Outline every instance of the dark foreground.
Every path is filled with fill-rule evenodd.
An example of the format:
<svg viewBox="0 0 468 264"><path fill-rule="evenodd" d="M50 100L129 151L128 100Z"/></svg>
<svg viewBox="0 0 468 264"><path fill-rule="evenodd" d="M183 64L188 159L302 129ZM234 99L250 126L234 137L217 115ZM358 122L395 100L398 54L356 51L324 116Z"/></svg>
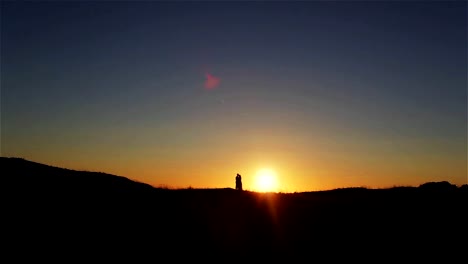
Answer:
<svg viewBox="0 0 468 264"><path fill-rule="evenodd" d="M63 263L73 262L82 259L92 262L101 261L141 262L137 260L156 262L177 262L184 260L196 260L224 262L231 260L289 261L300 260L311 262L322 260L331 261L367 261L378 262L394 260L403 261L442 261L446 263L466 263L468 248L468 189L466 185L458 187L446 182L422 184L418 187L402 187L376 190L360 188L351 188L317 192L286 194L264 194L226 189L197 189L173 190L159 189L121 177L101 173L72 171L48 166L16 158L0 158L1 172L5 197L3 214L5 235L3 239L8 245L4 251L14 252L15 263L26 258L35 262L42 259L57 260Z"/></svg>

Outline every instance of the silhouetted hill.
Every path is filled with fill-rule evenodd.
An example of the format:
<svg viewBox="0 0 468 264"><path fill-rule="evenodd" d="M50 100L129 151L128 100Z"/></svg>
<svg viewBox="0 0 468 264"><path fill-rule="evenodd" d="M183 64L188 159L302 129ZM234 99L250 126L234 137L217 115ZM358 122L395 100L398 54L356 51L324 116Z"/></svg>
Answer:
<svg viewBox="0 0 468 264"><path fill-rule="evenodd" d="M84 192L93 193L112 192L135 193L152 191L154 188L150 185L143 183L136 182L124 177L98 172L79 171L56 167L34 162L19 158L10 158L0 157L0 163L4 180L10 181L18 187L28 189L28 191L33 191L30 189L42 188L41 191L54 192L59 192L66 191L67 193Z"/></svg>
<svg viewBox="0 0 468 264"><path fill-rule="evenodd" d="M466 259L468 190L465 186L457 187L447 182L421 184L417 187L399 187L384 189L348 188L315 192L291 193L259 193L235 190L231 188L209 189L188 189L172 190L160 189L122 177L103 173L77 171L54 167L16 158L0 158L1 171L6 204L4 211L5 227L15 231L8 237L9 245L17 245L22 251L35 252L34 259L50 259L65 254L69 260L81 257L96 260L99 255L102 261L122 260L123 256L130 254L134 261L140 257L156 260L170 258L174 260L189 259L193 260L218 261L237 259L278 260L284 257L286 261L320 259L350 261L412 260L417 261L439 259L446 263L457 262L461 259Z"/></svg>

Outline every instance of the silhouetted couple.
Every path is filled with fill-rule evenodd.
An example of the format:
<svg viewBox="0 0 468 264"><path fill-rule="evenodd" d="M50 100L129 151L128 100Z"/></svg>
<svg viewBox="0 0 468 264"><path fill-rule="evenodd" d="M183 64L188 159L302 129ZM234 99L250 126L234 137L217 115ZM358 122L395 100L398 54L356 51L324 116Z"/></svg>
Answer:
<svg viewBox="0 0 468 264"><path fill-rule="evenodd" d="M235 178L236 180L236 190L242 190L242 186L241 175L239 174L237 174Z"/></svg>

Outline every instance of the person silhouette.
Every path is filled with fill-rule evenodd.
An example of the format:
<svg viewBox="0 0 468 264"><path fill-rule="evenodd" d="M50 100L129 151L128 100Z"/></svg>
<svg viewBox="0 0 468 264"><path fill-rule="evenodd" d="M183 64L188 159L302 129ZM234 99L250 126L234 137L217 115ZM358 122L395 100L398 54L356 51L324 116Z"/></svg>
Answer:
<svg viewBox="0 0 468 264"><path fill-rule="evenodd" d="M238 190L242 190L242 183L241 176L238 172L235 178L236 185L235 189Z"/></svg>

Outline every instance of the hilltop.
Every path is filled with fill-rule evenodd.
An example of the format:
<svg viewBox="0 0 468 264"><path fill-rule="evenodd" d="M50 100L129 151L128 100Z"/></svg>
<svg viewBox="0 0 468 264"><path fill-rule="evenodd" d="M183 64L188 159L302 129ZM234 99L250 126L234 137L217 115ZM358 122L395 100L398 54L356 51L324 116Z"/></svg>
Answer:
<svg viewBox="0 0 468 264"><path fill-rule="evenodd" d="M12 239L21 239L23 247L46 246L80 254L104 251L103 245L112 246L110 254L116 256L125 252L114 249L138 247L142 250L150 248L161 254L176 249L181 252L191 252L193 257L238 256L282 256L337 257L324 252L331 249L341 252L353 252L358 256L363 256L371 252L382 258L387 256L418 255L421 259L429 252L457 258L466 250L466 234L468 191L465 185L458 187L447 182L434 182L424 183L417 187L398 187L386 189L348 188L325 191L297 193L258 193L227 188L213 189L185 189L173 190L157 188L119 176L98 172L78 171L55 167L22 159L1 157L0 161L3 187L7 194L6 210L10 226L14 226L16 231ZM82 247L70 246L85 241Z"/></svg>
<svg viewBox="0 0 468 264"><path fill-rule="evenodd" d="M132 193L137 194L140 192L148 193L154 191L168 190L168 188L157 188L145 183L135 181L122 176L114 175L102 172L84 171L75 170L53 166L15 157L0 157L0 162L2 174L8 176L3 179L7 181L11 181L19 187L24 188L33 187L34 189L45 188L49 191L59 191L65 189L69 192L82 191L95 193L112 192ZM453 189L457 189L459 187L446 181L442 182L429 182L421 184L419 188L428 190L441 191ZM363 187L350 187L329 190L302 192L303 193L317 193L332 192L336 194L343 193L353 193L373 190ZM385 188L385 190L412 189L417 187L393 187L391 188ZM213 188L212 190L233 190L227 187L225 188ZM468 188L468 184L464 184L461 189ZM211 189L197 189L200 190L209 190ZM172 189L176 191L182 189Z"/></svg>

